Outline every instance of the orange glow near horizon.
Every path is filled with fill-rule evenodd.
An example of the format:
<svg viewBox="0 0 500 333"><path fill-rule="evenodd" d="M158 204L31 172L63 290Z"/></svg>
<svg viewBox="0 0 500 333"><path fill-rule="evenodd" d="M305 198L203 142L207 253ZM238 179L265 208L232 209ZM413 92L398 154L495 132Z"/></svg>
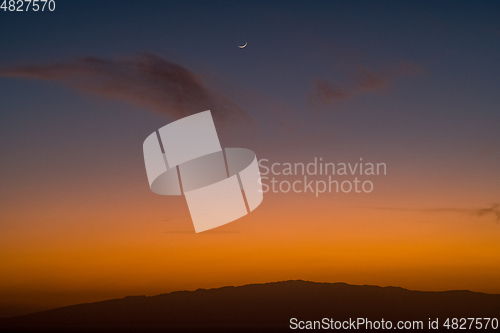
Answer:
<svg viewBox="0 0 500 333"><path fill-rule="evenodd" d="M26 219L35 219L43 208L47 216L39 215L37 223L13 226L0 235L1 265L0 285L5 299L9 299L55 306L140 294L153 295L172 291L299 279L323 282L340 282L402 287L417 290L438 290L465 289L490 293L500 293L499 229L492 216L481 217L450 213L430 213L414 211L395 211L372 208L360 208L358 204L364 201L353 197L330 194L317 198L313 195L267 193L262 205L246 217L208 232L195 234L183 198L151 195L140 189L135 206L114 202L91 211L80 210L78 218L64 205L57 212L59 218L48 213L56 207L42 207L24 212Z"/></svg>

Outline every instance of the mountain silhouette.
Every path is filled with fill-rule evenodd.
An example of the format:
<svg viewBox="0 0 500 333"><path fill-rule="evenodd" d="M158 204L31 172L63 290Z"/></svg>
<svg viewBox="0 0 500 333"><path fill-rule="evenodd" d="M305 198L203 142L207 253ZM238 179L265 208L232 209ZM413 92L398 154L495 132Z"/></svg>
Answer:
<svg viewBox="0 0 500 333"><path fill-rule="evenodd" d="M144 296L132 296L93 303L79 304L15 317L0 319L0 330L47 330L45 331L76 329L81 331L96 330L135 330L204 331L208 329L215 331L262 331L290 330L290 318L305 321L320 321L324 318L331 318L338 321L360 318L366 318L372 321L391 320L395 326L398 320L407 321L421 320L427 330L429 320L439 318L440 330L446 318L500 318L500 295L463 291L427 292L413 291L397 287L389 287L349 285L344 283L320 283L297 280L279 282L207 289L199 289L195 291L180 291L148 297Z"/></svg>

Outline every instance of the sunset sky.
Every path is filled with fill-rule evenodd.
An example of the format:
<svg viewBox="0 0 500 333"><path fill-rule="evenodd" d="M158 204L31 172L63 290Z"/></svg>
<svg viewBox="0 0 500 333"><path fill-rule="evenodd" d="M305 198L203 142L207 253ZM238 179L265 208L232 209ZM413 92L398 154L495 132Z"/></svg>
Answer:
<svg viewBox="0 0 500 333"><path fill-rule="evenodd" d="M464 289L500 294L500 4L495 1L406 2L362 1L271 2L111 1L57 2L55 12L0 12L0 316L131 295L154 295L171 291L295 279L400 287L418 290ZM223 147L247 147L270 163L310 163L316 158L335 163L386 163L388 174L364 177L375 184L372 193L265 193L263 203L249 215L219 228L196 235L184 197L155 195L148 186L141 145L149 134L172 121L210 108ZM299 179L303 176L275 176L279 181ZM353 176L334 176L339 180L352 180Z"/></svg>

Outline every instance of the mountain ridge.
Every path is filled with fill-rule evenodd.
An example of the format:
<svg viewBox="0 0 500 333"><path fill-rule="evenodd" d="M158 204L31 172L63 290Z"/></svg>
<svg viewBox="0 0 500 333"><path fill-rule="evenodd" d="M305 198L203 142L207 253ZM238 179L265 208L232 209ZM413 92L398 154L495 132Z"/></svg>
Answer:
<svg viewBox="0 0 500 333"><path fill-rule="evenodd" d="M298 318L302 320L320 320L325 317L337 320L346 320L350 318L367 318L371 320L421 320L427 323L430 318L467 318L500 317L500 295L475 292L464 290L436 291L418 291L397 287L384 287L373 285L352 285L341 282L334 283L299 280L282 281L205 289L201 288L191 291L183 290L151 296L138 295L112 299L98 302L77 304L33 313L26 315L0 319L0 328L44 329L77 327L81 329L110 328L116 329L129 328L202 327L235 327L288 328L291 318Z"/></svg>

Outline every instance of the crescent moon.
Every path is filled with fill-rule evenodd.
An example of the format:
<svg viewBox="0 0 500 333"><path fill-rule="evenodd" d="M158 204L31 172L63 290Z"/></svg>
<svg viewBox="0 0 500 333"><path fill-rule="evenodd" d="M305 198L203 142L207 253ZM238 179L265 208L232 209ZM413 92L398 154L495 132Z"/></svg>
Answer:
<svg viewBox="0 0 500 333"><path fill-rule="evenodd" d="M237 46L241 49L242 49L246 47L247 45L247 41L245 44L241 46L239 45Z"/></svg>

